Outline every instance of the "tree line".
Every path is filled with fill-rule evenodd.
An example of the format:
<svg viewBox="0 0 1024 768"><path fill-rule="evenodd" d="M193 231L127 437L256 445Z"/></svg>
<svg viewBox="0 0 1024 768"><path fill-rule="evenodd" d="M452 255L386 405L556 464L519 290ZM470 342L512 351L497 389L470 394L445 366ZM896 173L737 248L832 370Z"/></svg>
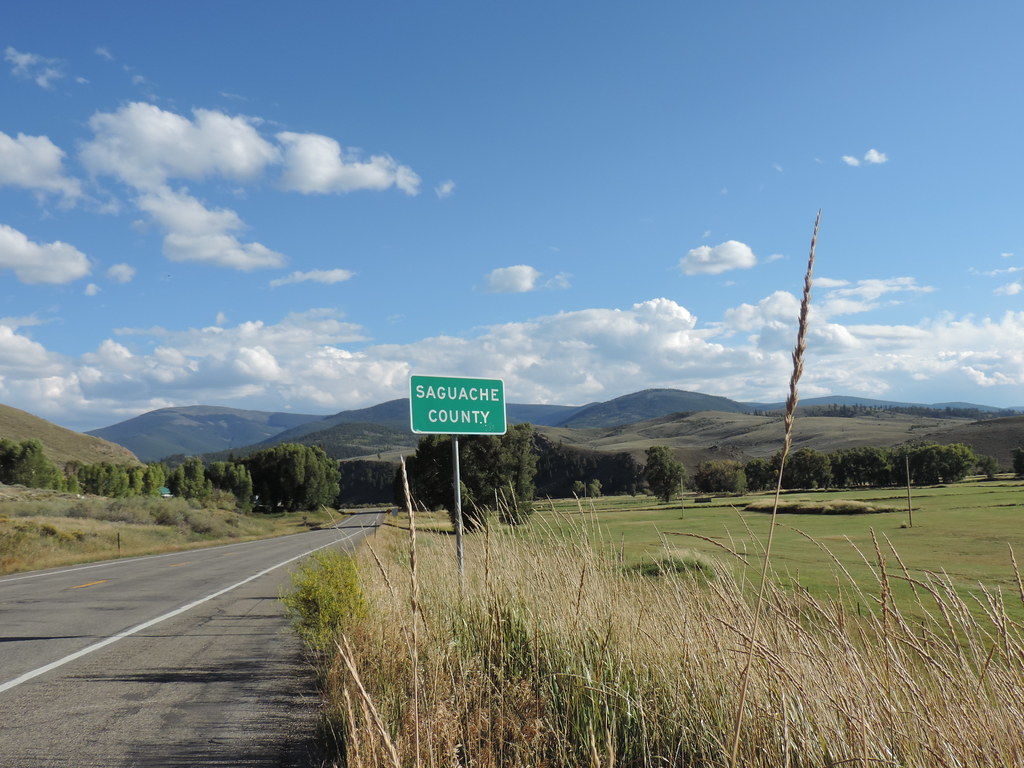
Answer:
<svg viewBox="0 0 1024 768"><path fill-rule="evenodd" d="M206 463L199 457L188 457L172 470L160 462L134 466L104 462L89 464L70 462L61 471L45 454L42 444L37 440L13 441L0 438L0 483L119 498L131 496L154 496L166 492L174 496L206 503L215 497L233 497L235 506L242 511L293 511L334 504L338 496L340 472L337 463L318 447L294 444L281 444L254 453L241 459Z"/></svg>
<svg viewBox="0 0 1024 768"><path fill-rule="evenodd" d="M965 444L915 443L886 448L874 447L847 448L828 453L802 447L788 455L782 474L782 488L786 490L901 486L906 484L927 485L958 482L974 471L992 478L999 470L998 462L993 457L977 454ZM779 471L782 461L781 451L768 458L757 458L744 462L725 460L700 462L689 478L683 466L672 459L669 450L649 449L646 473L651 492L667 501L683 484L699 493L737 493L774 489L779 480ZM1014 473L1024 476L1024 448L1014 449Z"/></svg>
<svg viewBox="0 0 1024 768"><path fill-rule="evenodd" d="M38 440L13 441L0 438L0 483L106 496L158 495L165 490L172 495L202 502L231 498L240 511L289 511L366 503L405 503L404 483L396 463L367 461L338 463L317 446L282 443L238 459L205 463L198 457L189 457L172 469L161 463L134 466L106 463L84 464L71 461L61 470L48 458ZM666 501L686 489L702 493L738 493L775 488L782 454L742 462L726 460L700 462L691 475L666 446L651 446L642 465L627 453L601 453L558 444L536 433L531 424L517 424L501 436L463 436L461 440L461 492L466 530L481 528L491 514L512 525L524 522L531 514L535 498L635 494L647 491ZM861 447L822 453L806 447L793 451L787 458L781 486L786 489L878 487L955 482L975 470L991 477L1000 470L996 461L961 444L916 443L887 448ZM454 510L451 440L448 436L424 435L407 464L411 492L417 502L431 508ZM1013 450L1013 472L1024 477L1024 446Z"/></svg>

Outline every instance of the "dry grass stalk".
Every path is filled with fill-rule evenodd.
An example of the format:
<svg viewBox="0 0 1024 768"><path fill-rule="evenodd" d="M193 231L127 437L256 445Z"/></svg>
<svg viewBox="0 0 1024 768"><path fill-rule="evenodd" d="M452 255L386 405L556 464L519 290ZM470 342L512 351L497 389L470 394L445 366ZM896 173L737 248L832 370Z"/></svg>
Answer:
<svg viewBox="0 0 1024 768"><path fill-rule="evenodd" d="M409 517L409 550L410 572L411 646L413 685L413 710L416 765L420 766L420 728L419 703L420 699L419 676L420 665L419 660L419 588L416 561L416 520L404 457L401 461L401 470L407 510Z"/></svg>
<svg viewBox="0 0 1024 768"><path fill-rule="evenodd" d="M340 657L345 665L356 687L365 710L369 714L378 733L385 745L392 764L395 768L402 768L398 753L378 710L363 684L355 663L353 659L353 653L347 637L342 637L342 642L337 644ZM346 700L350 698L346 691ZM350 739L354 735L350 730ZM349 709L351 709L349 700Z"/></svg>
<svg viewBox="0 0 1024 768"><path fill-rule="evenodd" d="M594 746L601 763L646 767L667 764L729 765L731 727L743 657L735 638L748 645L754 602L723 565L712 580L696 582L689 577L625 578L615 566L614 545L605 556L577 540L541 545L495 528L490 537L490 584L484 575L484 546L467 548L467 581L465 601L451 572L452 547L446 536L419 540L417 552L421 610L430 616L421 634L421 695L422 765L571 766L592 763ZM934 623L914 624L891 599L886 611L858 620L841 604L767 585L761 629L753 645L758 664L750 682L739 764L752 766L853 764L925 766L1021 764L1024 738L1013 723L1024 714L1021 626L1003 620L998 595L989 602L993 624L978 625L947 579L931 577L923 581L953 623L961 644L950 643L942 614ZM371 617L381 628L351 636L370 696L390 729L410 736L394 742L404 765L414 765L411 658L388 640L407 621L408 593L395 602L385 584L368 584ZM362 715L363 760L372 752L389 762L370 712ZM391 530L378 545L385 564L404 548ZM586 573L586 590L577 604L580 573ZM855 600L873 599L850 584ZM363 555L367 568L376 568L369 552Z"/></svg>
<svg viewBox="0 0 1024 768"><path fill-rule="evenodd" d="M751 668L754 657L754 646L760 626L773 541L786 461L792 444L792 430L798 402L798 384L803 372L811 293L813 269L815 258L816 243L821 217L819 209L814 226L800 310L797 340L792 357L793 365L785 411L783 444L776 490L760 579L752 627L749 637L745 665L742 674L738 708L736 712L730 762L730 768L735 768L739 750L739 744Z"/></svg>

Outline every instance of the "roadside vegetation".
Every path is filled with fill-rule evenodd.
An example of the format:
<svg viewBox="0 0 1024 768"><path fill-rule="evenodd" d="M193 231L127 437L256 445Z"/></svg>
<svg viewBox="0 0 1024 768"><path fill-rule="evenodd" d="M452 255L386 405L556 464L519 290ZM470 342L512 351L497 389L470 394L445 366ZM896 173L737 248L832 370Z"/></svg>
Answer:
<svg viewBox="0 0 1024 768"><path fill-rule="evenodd" d="M298 513L240 514L230 494L221 493L202 503L183 499L140 496L111 498L0 485L0 574L5 574L104 559L180 550L222 543L294 533L332 522L332 513L326 510Z"/></svg>
<svg viewBox="0 0 1024 768"><path fill-rule="evenodd" d="M620 562L619 542L601 526L601 515L579 506L576 511L535 517L528 529L491 525L486 534L468 539L464 583L459 582L452 539L445 532L389 528L358 554L360 614L334 635L333 655L321 656L330 732L338 736L338 765L645 766L678 765L727 766L744 665L744 641L752 631L759 559L753 551L746 565L734 557L709 554L676 539L634 564ZM1024 739L1018 725L1024 715L1024 653L1018 573L1005 553L1006 591L993 585L965 597L955 580L939 572L911 573L885 537L878 535L863 553L863 584L838 566L828 595L792 588L790 573L772 572L752 666L736 765L751 766L803 765L1004 766L1024 761ZM803 539L805 548L828 560L816 543Z"/></svg>
<svg viewBox="0 0 1024 768"><path fill-rule="evenodd" d="M763 512L746 492L761 485L739 464L698 467L692 508L672 501L688 480L671 451L648 450L647 483L659 501L597 497L534 505L528 525L502 514L502 498L477 495L473 536L467 537L464 573L458 572L449 522L436 513L421 515L415 470L405 529L392 528L357 554L359 611L335 625L333 653L318 655L326 700L326 730L336 738L339 766L725 766L1000 766L1024 764L1024 623L1024 588L1013 550L1020 534L1021 485L1018 481L958 484L978 459L961 449L911 445L889 465L888 489L880 492L846 474L843 492L812 491L782 503L783 488L824 489L835 485L831 458L790 448L807 324L817 223L805 283L781 448L774 468L776 493ZM997 559L1001 571L965 585ZM301 616L317 616L318 600L305 601ZM445 499L425 501L423 509L449 506ZM589 492L588 477L572 487Z"/></svg>

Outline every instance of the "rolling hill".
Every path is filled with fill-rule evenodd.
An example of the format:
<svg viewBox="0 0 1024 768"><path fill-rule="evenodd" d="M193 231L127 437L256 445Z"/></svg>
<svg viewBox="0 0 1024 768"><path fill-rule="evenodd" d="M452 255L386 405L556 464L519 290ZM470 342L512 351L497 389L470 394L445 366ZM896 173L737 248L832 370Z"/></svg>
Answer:
<svg viewBox="0 0 1024 768"><path fill-rule="evenodd" d="M118 464L139 465L140 461L130 450L114 442L65 429L41 418L12 407L0 405L0 437L17 442L32 439L40 440L48 458L60 467L73 460L85 464L106 462Z"/></svg>
<svg viewBox="0 0 1024 768"><path fill-rule="evenodd" d="M608 452L626 451L642 462L645 450L652 445L668 445L689 468L705 460L726 459L741 461L773 455L782 446L783 428L781 416L708 411L689 414L676 414L611 428L571 429L560 427L543 427L537 429L550 439L570 445ZM934 442L942 444L965 443L978 453L993 456L1006 468L1012 465L1011 450L1024 442L1024 415L979 421L963 418L936 418L879 410L852 416L798 416L793 431L793 449L805 447L826 453L846 448L865 446L887 447L910 441Z"/></svg>
<svg viewBox="0 0 1024 768"><path fill-rule="evenodd" d="M727 398L673 389L650 389L616 398L610 401L594 403L577 409L571 415L552 425L576 429L599 427L611 427L643 421L674 413L700 411L717 411L731 413L743 413L751 409L745 405Z"/></svg>
<svg viewBox="0 0 1024 768"><path fill-rule="evenodd" d="M243 410L214 406L190 406L159 409L114 425L91 431L87 434L117 443L129 449L143 461L155 461L174 454L194 455L252 445L306 422L322 418L314 415Z"/></svg>
<svg viewBox="0 0 1024 768"><path fill-rule="evenodd" d="M715 457L750 458L772 453L782 440L776 404L743 403L726 398L672 389L649 389L603 402L577 406L509 404L507 410L509 423L530 422L555 439L596 450L611 451L627 450L640 458L647 447L658 442L671 445L688 464ZM367 408L344 411L328 416L259 412L207 406L162 409L89 433L125 445L146 461L177 455L239 455L276 442L298 442L322 446L337 458L396 456L414 448L418 438L410 432L408 399L395 399ZM964 442L1009 466L1011 449L1018 445L1022 417L993 418L999 409L960 403L925 405L842 396L802 400L795 443L824 451L859 445L890 445L913 439L928 439L937 442Z"/></svg>

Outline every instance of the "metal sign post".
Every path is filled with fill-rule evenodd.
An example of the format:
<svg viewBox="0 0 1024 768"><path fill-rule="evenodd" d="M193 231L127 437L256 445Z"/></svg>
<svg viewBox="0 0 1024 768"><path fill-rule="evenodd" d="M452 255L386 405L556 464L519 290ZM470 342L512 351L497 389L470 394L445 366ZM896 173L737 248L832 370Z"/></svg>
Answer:
<svg viewBox="0 0 1024 768"><path fill-rule="evenodd" d="M462 512L460 466L458 434L453 434L452 439L453 467L453 477L455 508L455 526L458 569L461 578L464 574L463 525Z"/></svg>
<svg viewBox="0 0 1024 768"><path fill-rule="evenodd" d="M497 379L462 378L412 375L410 379L410 419L412 432L418 434L449 434L452 439L454 511L458 566L461 579L464 571L463 526L458 436L462 434L479 435L501 435L506 433L506 411L503 380Z"/></svg>

